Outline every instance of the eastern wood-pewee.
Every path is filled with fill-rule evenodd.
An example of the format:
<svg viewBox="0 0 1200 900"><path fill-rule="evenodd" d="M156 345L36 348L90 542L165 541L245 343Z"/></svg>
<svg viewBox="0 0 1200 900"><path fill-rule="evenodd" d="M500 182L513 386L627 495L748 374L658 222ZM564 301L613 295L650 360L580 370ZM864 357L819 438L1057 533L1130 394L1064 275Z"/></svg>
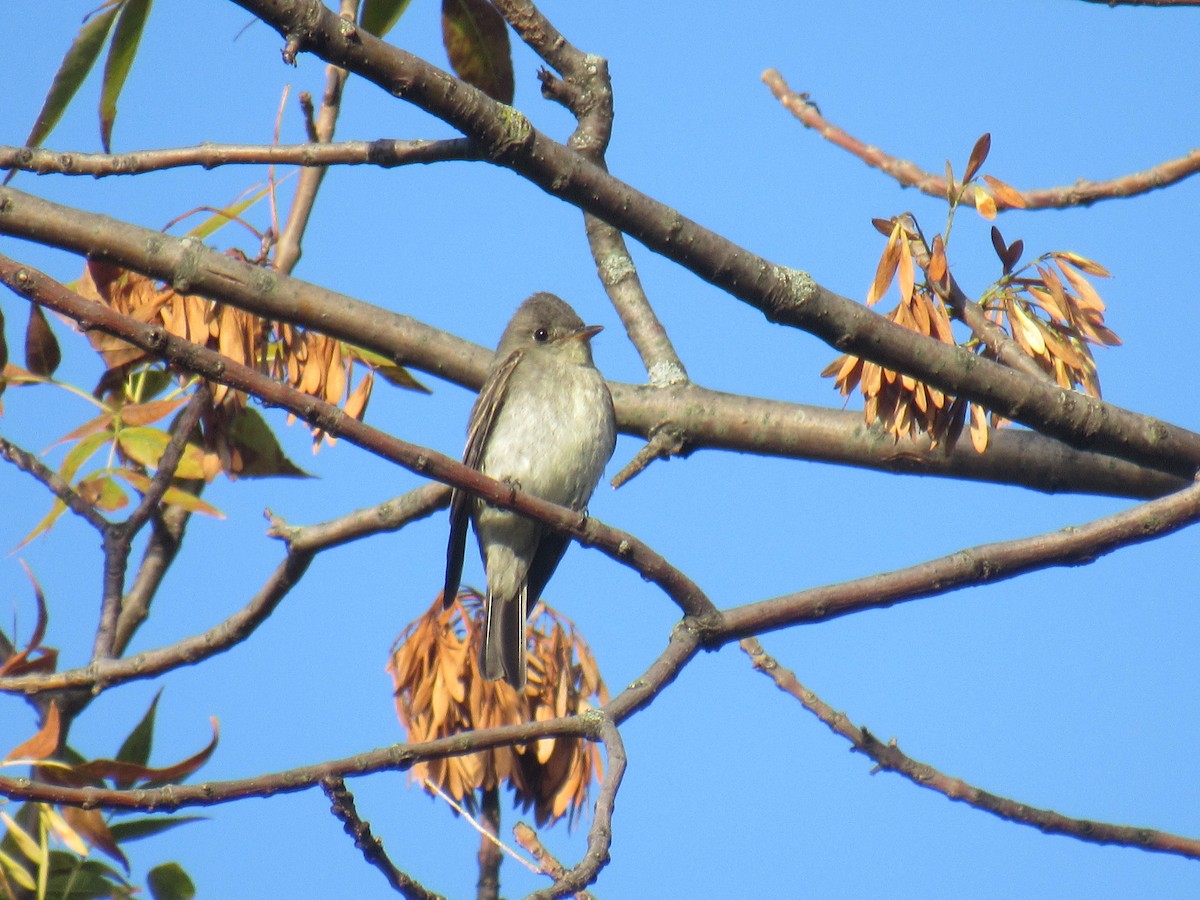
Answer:
<svg viewBox="0 0 1200 900"><path fill-rule="evenodd" d="M589 341L602 327L585 325L568 304L550 293L535 293L520 306L504 331L487 379L471 412L463 463L520 490L572 509L584 510L615 447L615 420L611 396L602 376L593 363ZM497 509L456 490L452 495L444 599L447 604L456 596L461 579L468 516L474 525L487 577L481 669L487 679L504 679L520 691L526 683L526 618L565 552L569 538L515 512Z"/></svg>

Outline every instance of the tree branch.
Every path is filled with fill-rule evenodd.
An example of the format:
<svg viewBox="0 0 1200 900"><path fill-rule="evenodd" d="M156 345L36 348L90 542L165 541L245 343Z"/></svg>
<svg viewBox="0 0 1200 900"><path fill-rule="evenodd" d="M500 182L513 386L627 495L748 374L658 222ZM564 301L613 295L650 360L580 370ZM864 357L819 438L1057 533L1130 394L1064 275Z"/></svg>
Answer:
<svg viewBox="0 0 1200 900"><path fill-rule="evenodd" d="M157 468L144 495L125 521L109 523L104 530L104 594L101 613L93 647L93 660L106 659L114 656L129 556L133 540L152 515L170 486L189 440L211 398L205 385L199 385L174 424L171 436L162 454Z"/></svg>
<svg viewBox="0 0 1200 900"><path fill-rule="evenodd" d="M486 500L491 505L519 512L562 531L586 546L594 546L660 587L688 615L704 617L715 613L715 608L697 585L636 537L606 525L582 513L552 504L488 477L443 454L390 436L349 416L331 404L283 385L258 371L168 333L164 328L125 317L101 303L84 299L38 271L0 255L0 280L18 293L78 321L87 328L94 328L118 337L187 371L251 394L273 405L290 411L312 425L415 472L465 490Z"/></svg>
<svg viewBox="0 0 1200 900"><path fill-rule="evenodd" d="M328 168L321 166L305 168L301 171L286 224L280 233L274 259L274 268L283 273L291 273L301 257L301 240L306 229L317 194ZM320 111L315 122L313 139L319 143L329 143L333 137L340 109L347 72L343 69L332 64L327 66L325 90ZM341 0L340 16L344 22L353 23L357 20L358 0Z"/></svg>
<svg viewBox="0 0 1200 900"><path fill-rule="evenodd" d="M380 840L373 835L369 824L359 816L353 795L347 788L342 777L330 776L321 780L321 788L331 802L331 812L341 822L346 833L350 836L368 863L380 871L393 889L409 900L443 900L442 896L430 891L406 873L397 868L386 853Z"/></svg>
<svg viewBox="0 0 1200 900"><path fill-rule="evenodd" d="M316 0L233 0L284 35L290 51L306 50L355 72L438 117L480 143L494 163L513 170L551 194L601 218L728 293L761 311L770 321L805 330L841 350L915 378L1070 444L1153 466L1164 450L1187 457L1188 465L1172 473L1190 477L1200 463L1200 435L1051 385L956 347L917 334L818 284L809 274L775 264L744 249L617 180L575 152L535 130L525 117L407 52L358 31L351 36L338 27L339 18ZM0 204L14 202L15 191L0 192ZM0 230L6 230L11 216L0 213Z"/></svg>
<svg viewBox="0 0 1200 900"><path fill-rule="evenodd" d="M1025 573L1048 567L1086 564L1117 549L1162 537L1200 521L1200 481L1179 492L1088 523L1030 537L978 546L899 570L799 592L723 611L721 633L712 636L722 643L803 622L812 623L868 609L885 608L902 602L946 593L953 590L1011 579Z"/></svg>
<svg viewBox="0 0 1200 900"><path fill-rule="evenodd" d="M585 54L572 45L529 0L497 0L496 6L525 43L564 77L560 81L544 71L540 74L543 96L560 103L576 117L578 125L566 144L601 167L606 169L605 156L613 128L613 97L607 62L599 56ZM650 383L655 387L687 382L687 372L646 295L621 231L585 211L585 230L601 281L647 371Z"/></svg>
<svg viewBox="0 0 1200 900"><path fill-rule="evenodd" d="M157 676L185 665L194 665L229 649L243 641L270 616L278 604L303 576L312 558L312 553L295 553L286 557L246 606L217 625L201 633L164 647L139 653L131 657L95 660L86 667L44 674L0 678L0 692L30 695L86 687L94 694L114 685Z"/></svg>
<svg viewBox="0 0 1200 900"><path fill-rule="evenodd" d="M836 711L798 681L795 675L766 653L755 638L747 638L740 643L756 669L772 679L778 688L796 699L835 733L850 742L854 749L875 761L876 769L896 772L919 786L938 792L952 800L962 802L1006 820L1034 827L1046 833L1060 834L1091 843L1118 845L1200 859L1200 840L1146 828L1123 826L1083 819L1069 818L1051 810L1040 809L983 791L959 779L948 776L930 766L905 755L893 740L884 745L865 728L852 725L846 714Z"/></svg>
<svg viewBox="0 0 1200 900"><path fill-rule="evenodd" d="M81 497L55 472L40 462L35 455L18 447L4 438L0 438L0 455L19 469L28 473L44 485L70 510L103 534L110 522L98 512L96 508Z"/></svg>
<svg viewBox="0 0 1200 900"><path fill-rule="evenodd" d="M806 94L793 91L776 69L767 69L761 77L774 95L803 125L835 145L857 157L869 166L879 169L905 187L913 187L928 195L945 200L950 187L943 176L923 170L913 162L894 157L876 147L865 143L829 122ZM1025 201L1024 209L1059 209L1078 206L1087 207L1101 200L1128 198L1173 185L1200 171L1200 149L1195 149L1181 157L1162 162L1146 170L1099 182L1081 179L1072 185L1017 191ZM953 187L961 196L961 204L975 207L976 195L973 190L963 191L961 182ZM1144 0L1140 5L1200 5L1200 3ZM1013 209L998 196L995 200L998 212ZM1085 0L1115 5L1111 0Z"/></svg>
<svg viewBox="0 0 1200 900"><path fill-rule="evenodd" d="M573 716L487 729L414 744L396 744L344 758L252 777L227 781L122 790L94 787L71 787L34 781L28 778L0 776L0 794L10 798L63 804L87 809L134 810L160 812L190 807L208 807L254 797L269 797L285 793L293 793L318 787L324 779L366 776L385 771L405 771L418 762L454 757L504 746L533 743L542 739L563 737L586 738L603 743L611 735L601 728L601 717Z"/></svg>
<svg viewBox="0 0 1200 900"><path fill-rule="evenodd" d="M913 472L1022 484L1044 491L1076 490L1142 497L1159 495L1178 488L1181 480L1097 454L1066 451L1059 442L1011 431L996 434L987 454L979 455L969 448L929 452L928 440L898 441L878 429L864 428L859 414L722 393L687 384L661 389L610 383L622 430L649 438L667 421L687 434L685 452L702 446L835 462L896 472ZM390 356L402 365L409 365L476 389L481 386L493 352L404 316L380 309L353 298L232 259L193 240L167 237L161 233L37 198L9 188L0 188L0 231L86 255L103 257L176 286L271 319L305 326ZM1195 462L1166 442L1155 446L1158 456L1154 468L1183 474ZM972 354L965 354L972 366L989 364Z"/></svg>
<svg viewBox="0 0 1200 900"><path fill-rule="evenodd" d="M289 145L254 145L207 143L190 147L151 149L117 154L89 153L0 145L0 169L13 169L41 174L88 175L98 178L119 175L135 175L178 168L197 166L209 169L230 165L294 165L306 167L349 166L369 165L385 168L450 161L476 161L483 158L482 152L465 138L440 140L381 140Z"/></svg>

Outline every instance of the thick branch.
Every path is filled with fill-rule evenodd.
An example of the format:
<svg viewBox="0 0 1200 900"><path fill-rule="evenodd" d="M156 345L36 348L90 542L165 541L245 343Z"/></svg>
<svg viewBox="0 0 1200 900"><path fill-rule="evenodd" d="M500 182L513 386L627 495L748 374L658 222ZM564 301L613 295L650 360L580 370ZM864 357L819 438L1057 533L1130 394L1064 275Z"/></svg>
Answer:
<svg viewBox="0 0 1200 900"><path fill-rule="evenodd" d="M840 350L919 379L1079 448L1097 450L1155 467L1164 450L1188 460L1172 472L1190 477L1200 463L1200 435L1048 384L932 338L920 336L817 284L808 274L771 263L627 186L578 154L535 130L525 117L405 51L360 33L349 36L338 27L339 18L315 0L234 0L284 35L291 49L310 51L366 78L458 128L485 148L491 161L515 171L543 189L599 217L763 313L771 321L808 331Z"/></svg>
<svg viewBox="0 0 1200 900"><path fill-rule="evenodd" d="M1200 859L1200 840L1151 829L1067 817L1051 810L1041 809L984 791L906 756L892 740L885 745L867 730L853 725L845 713L835 710L799 682L794 673L782 667L764 651L758 641L752 638L742 641L742 649L750 656L755 668L771 678L779 689L794 697L836 734L850 742L854 749L875 761L878 769L896 772L919 786L938 792L949 798L1013 822L1034 827L1046 833L1061 834L1091 843L1118 845Z"/></svg>
<svg viewBox="0 0 1200 900"><path fill-rule="evenodd" d="M672 422L687 434L687 450L705 446L842 463L899 472L914 472L1023 484L1039 490L1099 492L1142 497L1159 495L1178 488L1180 481L1104 456L1068 451L1058 442L1008 431L996 435L991 450L982 456L967 448L929 453L927 441L900 441L863 425L861 415L711 391L690 384L659 390L612 383L621 430L650 438L664 422ZM308 327L393 357L397 361L477 389L482 383L493 352L399 314L392 313L347 296L232 259L190 239L178 239L103 216L56 204L7 188L0 188L0 231L91 256L101 256L176 286L272 319ZM1154 468L1182 473L1193 463L1164 442Z"/></svg>

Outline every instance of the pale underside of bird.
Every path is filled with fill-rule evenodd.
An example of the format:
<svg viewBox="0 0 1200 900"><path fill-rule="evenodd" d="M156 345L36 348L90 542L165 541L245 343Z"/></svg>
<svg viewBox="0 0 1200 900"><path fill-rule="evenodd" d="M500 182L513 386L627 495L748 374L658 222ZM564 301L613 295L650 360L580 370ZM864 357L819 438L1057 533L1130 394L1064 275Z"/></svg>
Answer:
<svg viewBox="0 0 1200 900"><path fill-rule="evenodd" d="M537 293L524 302L510 321L470 417L464 463L519 490L574 510L584 510L615 447L615 424L611 395L591 356L590 339L601 329L585 324L564 301L550 294ZM452 498L444 602L452 602L461 581L468 519L474 526L487 578L480 670L490 680L503 678L519 690L526 684L526 618L568 547L569 537L515 512L497 509L456 489Z"/></svg>

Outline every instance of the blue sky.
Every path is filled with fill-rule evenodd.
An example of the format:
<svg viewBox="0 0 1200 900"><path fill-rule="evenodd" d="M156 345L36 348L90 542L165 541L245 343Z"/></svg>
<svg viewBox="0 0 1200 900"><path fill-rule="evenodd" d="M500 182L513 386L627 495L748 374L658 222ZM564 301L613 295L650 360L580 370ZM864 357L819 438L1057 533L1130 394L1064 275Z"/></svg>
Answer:
<svg viewBox="0 0 1200 900"><path fill-rule="evenodd" d="M988 172L1022 189L1113 177L1181 155L1197 143L1191 104L1200 93L1196 10L1113 9L1076 0L893 4L852 2L701 7L671 3L546 4L544 11L577 46L609 58L618 115L608 164L616 176L774 261L802 268L844 295L864 297L884 242L869 221L911 210L931 232L943 223L943 204L895 183L803 129L761 85L760 72L773 66L846 131L937 173L948 156L959 172L978 135L993 133ZM1070 815L1200 835L1200 791L1193 775L1196 740L1197 539L1194 529L1079 569L1042 572L1011 582L766 636L763 645L826 701L919 759L990 791ZM612 858L597 896L1034 897L1182 896L1194 892L1195 865L1179 858L1090 845L1003 822L872 769L730 648L698 658L652 707L622 728L631 763L617 803ZM200 748L216 715L223 737L205 779L237 778L356 753L400 740L384 666L391 641L440 589L446 525L444 515L322 555L273 617L245 644L200 666L103 694L76 727L82 752L107 756L163 686L155 761L167 764ZM599 489L591 513L644 539L725 606L911 564L962 547L1082 523L1128 503L705 451L653 467L621 490ZM492 346L515 306L533 290L554 290L607 330L594 342L598 364L611 380L646 379L596 278L577 213L506 171L481 164L332 172L323 187L296 275ZM1105 263L1115 277L1100 287L1124 347L1097 352L1106 400L1195 428L1194 214L1200 191L1195 179L1162 192L1083 210L1004 214L998 226L1033 252L1070 249ZM276 34L227 2L156 5L113 132L117 151L212 141L269 142L283 85L320 94L324 66L308 56L284 68ZM134 650L153 648L207 628L244 604L280 557L260 514L266 506L295 524L324 520L412 489L419 479L345 444L311 457L305 432L274 419L293 457L321 480L219 483L207 494L229 520L198 520ZM177 858L207 896L388 897L387 885L359 857L318 792L215 808L211 819L132 848L139 868ZM713 389L837 407L841 400L818 374L835 352L811 336L781 327L635 244L642 281L694 380ZM631 572L577 546L568 553L546 596L582 627L613 690L636 678L665 645L676 607ZM361 809L398 864L431 888L459 898L474 891L476 833L396 773L352 781ZM34 569L52 605L50 641L70 666L85 660L96 615L100 558L94 532L68 520L0 565L0 591L27 634L33 607L17 555ZM156 228L199 204L222 206L265 176L261 169L233 168L100 180L19 175L15 187ZM21 143L88 3L21 3L23 39L9 43L4 144ZM472 395L427 375L434 397L378 391L367 420L404 438L457 456ZM449 128L364 83L350 83L337 136L349 139L450 137ZM91 410L61 392L8 390L0 434L39 452ZM986 223L967 210L957 219L950 264L966 290L979 293L997 273ZM11 470L0 472L0 548L11 549L49 507L43 492ZM569 116L539 97L533 54L517 46L517 106L552 137L570 133ZM436 5L416 0L390 40L442 64ZM98 150L93 83L46 144L59 149ZM0 250L70 281L79 260L1 237ZM89 350L56 325L68 357L64 374L90 385L100 371ZM0 698L0 743L16 744L33 726L22 701ZM582 855L584 834L555 829L544 838L564 861ZM521 896L540 882L506 861L505 895ZM24 304L2 296L10 346L19 344ZM254 241L230 227L212 243L255 251ZM609 475L636 453L638 442L621 438ZM282 139L303 138L293 98ZM466 580L482 577L472 553Z"/></svg>

